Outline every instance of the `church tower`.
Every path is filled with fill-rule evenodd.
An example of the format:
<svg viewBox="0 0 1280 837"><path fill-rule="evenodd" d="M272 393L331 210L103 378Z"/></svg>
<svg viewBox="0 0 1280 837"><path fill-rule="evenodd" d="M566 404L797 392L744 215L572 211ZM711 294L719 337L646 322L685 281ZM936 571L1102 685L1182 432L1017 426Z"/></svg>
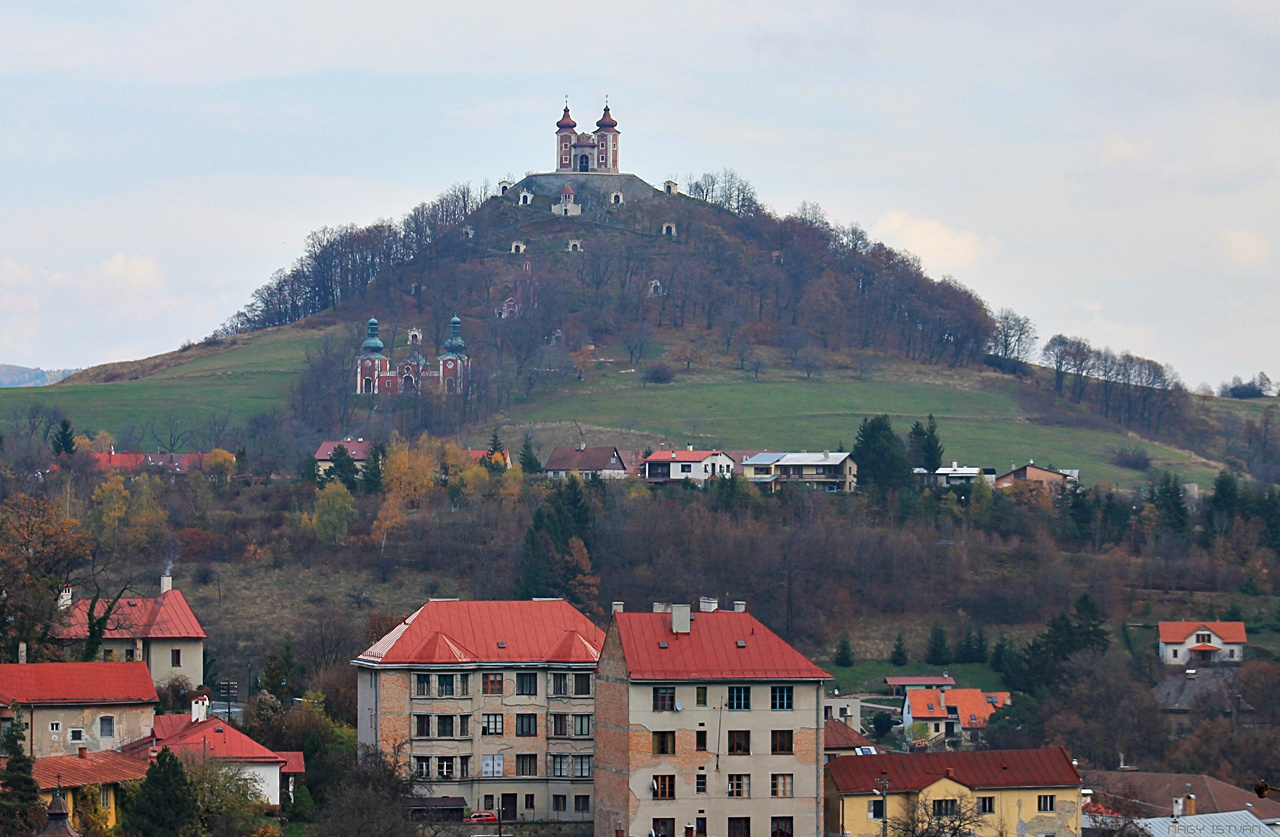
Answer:
<svg viewBox="0 0 1280 837"><path fill-rule="evenodd" d="M576 132L577 123L572 119L567 104L560 120L556 124L557 163L555 172L590 172L615 173L619 171L619 164L617 123L606 104L601 118L596 124L595 133Z"/></svg>
<svg viewBox="0 0 1280 837"><path fill-rule="evenodd" d="M445 352L438 357L440 388L443 393L461 393L466 391L468 385L469 365L469 358L466 353L466 344L460 334L461 320L455 315L450 322L450 335L446 340L444 346Z"/></svg>
<svg viewBox="0 0 1280 837"><path fill-rule="evenodd" d="M383 352L385 347L379 336L379 325L377 319L371 317L367 324L367 339L363 342L361 355L357 359L356 394L377 394L380 390L380 384L389 371L389 359Z"/></svg>
<svg viewBox="0 0 1280 837"><path fill-rule="evenodd" d="M597 149L596 170L603 172L618 173L618 145L619 133L616 129L618 123L611 116L609 107L606 103L601 119L596 124L595 140Z"/></svg>
<svg viewBox="0 0 1280 837"><path fill-rule="evenodd" d="M576 138L576 122L571 118L569 109L566 103L562 117L557 123L556 141L557 145L557 165L555 170L559 172L573 171L572 146Z"/></svg>

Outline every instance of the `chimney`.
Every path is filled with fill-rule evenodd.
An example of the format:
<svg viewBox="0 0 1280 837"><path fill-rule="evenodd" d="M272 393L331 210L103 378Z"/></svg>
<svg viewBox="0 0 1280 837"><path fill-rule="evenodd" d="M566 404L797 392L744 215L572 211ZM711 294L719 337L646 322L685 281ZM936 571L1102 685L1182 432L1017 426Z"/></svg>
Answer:
<svg viewBox="0 0 1280 837"><path fill-rule="evenodd" d="M1187 794L1184 800L1184 815L1188 816L1192 816L1196 814L1196 798L1194 794Z"/></svg>
<svg viewBox="0 0 1280 837"><path fill-rule="evenodd" d="M693 451L693 447L692 443L688 443L690 444L687 444L686 449L689 451Z"/></svg>
<svg viewBox="0 0 1280 837"><path fill-rule="evenodd" d="M27 663L27 646L26 642L20 642L18 646L18 663L23 664Z"/></svg>
<svg viewBox="0 0 1280 837"><path fill-rule="evenodd" d="M620 601L613 601L611 609L613 613L619 613L624 612L624 602Z"/></svg>
<svg viewBox="0 0 1280 837"><path fill-rule="evenodd" d="M686 634L690 633L691 627L691 607L687 604L674 604L671 606L672 620L672 632L678 634Z"/></svg>
<svg viewBox="0 0 1280 837"><path fill-rule="evenodd" d="M733 611L739 613L746 612L746 602L741 600L735 600L733 603Z"/></svg>
<svg viewBox="0 0 1280 837"><path fill-rule="evenodd" d="M70 608L72 604L73 590L72 585L67 584L62 587L58 601L58 606L59 610L65 610Z"/></svg>
<svg viewBox="0 0 1280 837"><path fill-rule="evenodd" d="M711 597L700 597L699 604L699 612L716 612L718 609L718 599Z"/></svg>
<svg viewBox="0 0 1280 837"><path fill-rule="evenodd" d="M670 603L654 602L652 606L652 612L657 613L667 613L671 612L672 606Z"/></svg>
<svg viewBox="0 0 1280 837"><path fill-rule="evenodd" d="M951 779L955 779L955 773L953 767L946 767L946 777Z"/></svg>
<svg viewBox="0 0 1280 837"><path fill-rule="evenodd" d="M193 699L191 707L191 719L192 723L198 723L208 719L209 698L202 696Z"/></svg>
<svg viewBox="0 0 1280 837"><path fill-rule="evenodd" d="M160 577L160 591L162 594L172 591L172 576L167 573Z"/></svg>
<svg viewBox="0 0 1280 837"><path fill-rule="evenodd" d="M87 759L87 746L79 746L77 755L79 759Z"/></svg>

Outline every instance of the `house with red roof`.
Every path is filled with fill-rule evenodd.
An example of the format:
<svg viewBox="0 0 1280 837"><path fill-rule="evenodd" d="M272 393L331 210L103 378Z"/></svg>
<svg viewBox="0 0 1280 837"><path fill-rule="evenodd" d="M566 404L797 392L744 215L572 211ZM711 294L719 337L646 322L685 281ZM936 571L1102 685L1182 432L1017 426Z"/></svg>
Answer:
<svg viewBox="0 0 1280 837"><path fill-rule="evenodd" d="M871 739L844 721L830 718L824 721L824 763L845 755L877 755L881 750Z"/></svg>
<svg viewBox="0 0 1280 837"><path fill-rule="evenodd" d="M1165 664L1191 666L1221 663L1243 663L1244 648L1247 643L1246 630L1243 622L1158 622L1159 656Z"/></svg>
<svg viewBox="0 0 1280 837"><path fill-rule="evenodd" d="M644 458L640 464L640 477L650 483L670 483L688 480L700 484L711 478L726 478L735 474L737 463L723 450L694 450L690 444L685 450L659 450Z"/></svg>
<svg viewBox="0 0 1280 837"><path fill-rule="evenodd" d="M1008 834L1080 837L1082 826L1082 778L1067 752L1061 747L1025 750L986 750L955 752L842 756L826 763L825 834L836 837L880 837L887 821L914 821L937 826L939 833L963 833L983 837L1001 837Z"/></svg>
<svg viewBox="0 0 1280 837"><path fill-rule="evenodd" d="M193 688L203 683L204 643L207 635L181 591L173 588L172 577L166 574L160 578L159 596L151 597L130 597L119 600L108 622L98 659L106 661L145 662L157 687L163 687L175 678L184 678ZM52 633L54 638L70 644L82 643L88 638L88 618L91 599L73 600L72 587L66 586L59 601L66 618ZM106 603L99 600L95 609L99 616L105 608Z"/></svg>
<svg viewBox="0 0 1280 837"><path fill-rule="evenodd" d="M965 688L952 688L947 690L923 689L911 689L907 691L903 711L904 728L910 733L914 724L921 722L927 725L922 742L936 742L948 739L958 739L957 744L976 745L988 719L997 709L1009 705L1010 692L986 693L979 689Z"/></svg>
<svg viewBox="0 0 1280 837"><path fill-rule="evenodd" d="M687 604L655 604L652 612L628 612L616 602L598 667L596 706L598 722L595 836L612 837L617 834L675 837L692 827L695 835L815 835L822 829L823 696L828 675L748 612L744 602L735 602L732 610L720 610L716 599L701 599L696 612Z"/></svg>
<svg viewBox="0 0 1280 837"><path fill-rule="evenodd" d="M629 465L627 456L615 446L589 446L582 444L575 447L556 446L544 466L544 471L549 478L555 480L564 480L572 476L582 479L623 479L634 474L634 461Z"/></svg>
<svg viewBox="0 0 1280 837"><path fill-rule="evenodd" d="M321 442L314 454L317 464L317 473L321 476L325 476L332 467L334 453L338 447L344 448L354 461L358 474L362 471L372 451L373 441L362 438L345 437L341 440Z"/></svg>
<svg viewBox="0 0 1280 837"><path fill-rule="evenodd" d="M151 734L158 697L149 672L143 663L72 662L64 663L0 664L0 719L20 718L27 726L27 747L34 758L78 754L82 748L91 753L106 750L119 750L123 745Z"/></svg>
<svg viewBox="0 0 1280 837"><path fill-rule="evenodd" d="M118 822L121 784L145 780L148 764L117 751L88 752L83 746L76 755L49 756L35 759L32 771L42 800L46 805L51 802L56 791L62 791L71 814L75 816L75 794L67 792L87 788L96 788L98 809L105 814L108 828L113 828Z"/></svg>
<svg viewBox="0 0 1280 837"><path fill-rule="evenodd" d="M474 809L500 812L503 820L591 821L594 813L593 783L596 746L595 671L605 634L563 599L537 599L530 601L466 601L433 598L352 661L358 669L359 743L400 755L433 796L461 796Z"/></svg>

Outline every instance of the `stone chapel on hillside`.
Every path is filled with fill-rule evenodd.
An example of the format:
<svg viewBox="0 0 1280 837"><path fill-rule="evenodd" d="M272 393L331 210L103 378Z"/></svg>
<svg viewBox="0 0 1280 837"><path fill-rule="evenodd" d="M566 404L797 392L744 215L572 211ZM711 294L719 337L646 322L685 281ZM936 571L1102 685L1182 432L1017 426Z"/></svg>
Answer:
<svg viewBox="0 0 1280 837"><path fill-rule="evenodd" d="M466 352L466 345L460 334L461 320L455 316L450 323L450 335L444 343L445 352L437 357L438 366L434 369L421 352L421 330L410 328L408 350L404 357L393 363L394 346L388 351L379 337L378 319L372 318L367 323L367 337L356 360L356 394L444 393L449 394L466 392L468 384L470 360Z"/></svg>

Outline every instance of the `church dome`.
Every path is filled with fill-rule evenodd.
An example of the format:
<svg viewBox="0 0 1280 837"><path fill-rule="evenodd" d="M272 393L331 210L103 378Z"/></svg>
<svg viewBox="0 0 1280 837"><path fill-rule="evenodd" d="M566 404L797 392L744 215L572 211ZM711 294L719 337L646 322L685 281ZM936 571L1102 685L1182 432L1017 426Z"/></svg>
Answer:
<svg viewBox="0 0 1280 837"><path fill-rule="evenodd" d="M374 355L381 354L384 348L384 344L379 338L378 334L379 330L378 322L376 318L372 318L368 321L367 328L367 339L363 342L362 347L363 352L367 355Z"/></svg>
<svg viewBox="0 0 1280 837"><path fill-rule="evenodd" d="M568 130L576 128L576 122L571 118L568 106L565 106L562 118L557 123L557 128L564 130Z"/></svg>
<svg viewBox="0 0 1280 837"><path fill-rule="evenodd" d="M615 129L618 123L612 118L609 107L607 104L604 109L602 117L596 124L598 129L609 131Z"/></svg>

